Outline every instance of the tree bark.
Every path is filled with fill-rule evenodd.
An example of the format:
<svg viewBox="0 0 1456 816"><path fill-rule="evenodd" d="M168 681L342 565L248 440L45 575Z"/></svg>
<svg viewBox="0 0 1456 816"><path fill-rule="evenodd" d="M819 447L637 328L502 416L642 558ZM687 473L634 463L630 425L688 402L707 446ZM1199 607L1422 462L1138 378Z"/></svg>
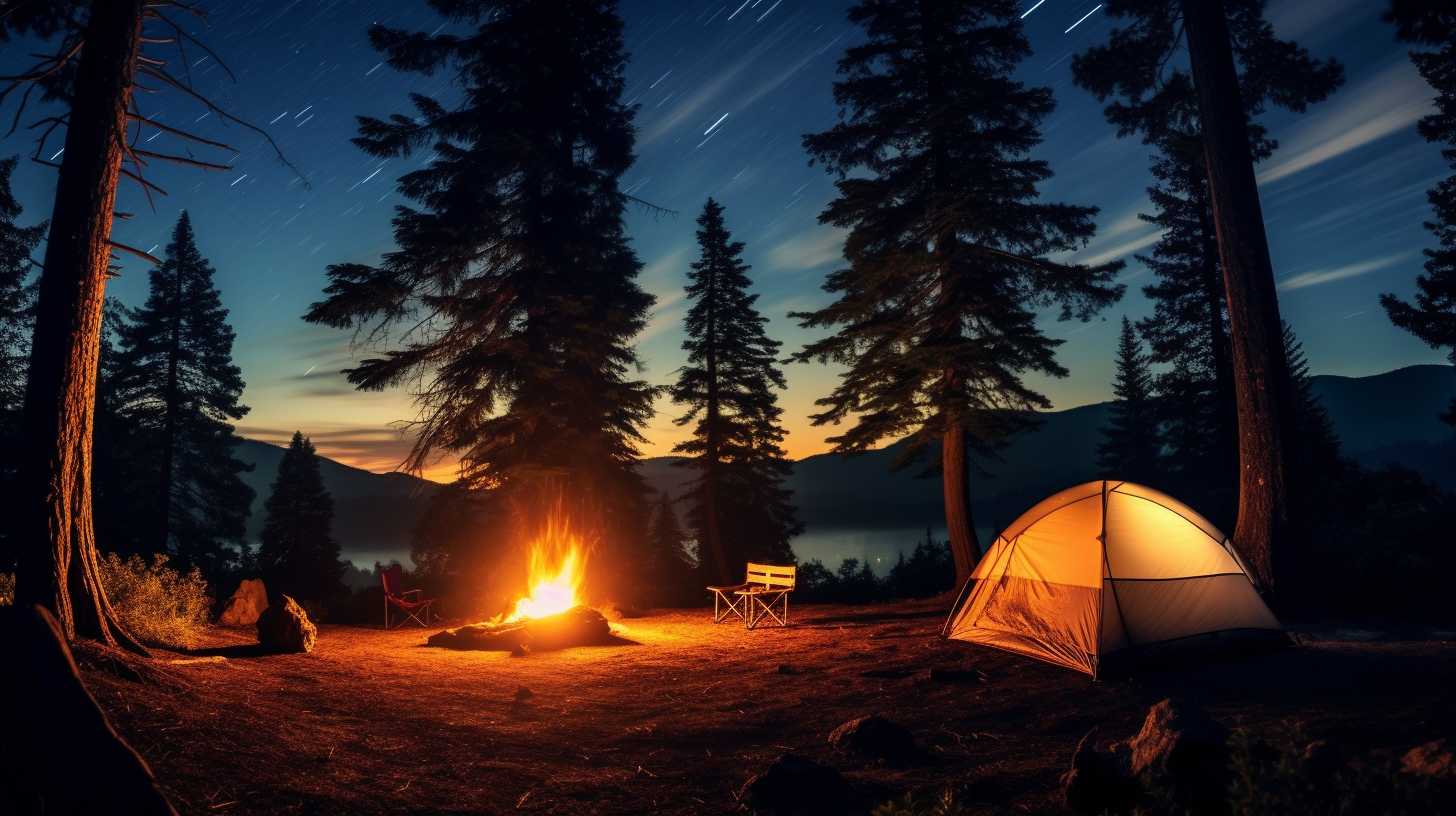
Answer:
<svg viewBox="0 0 1456 816"><path fill-rule="evenodd" d="M74 94L41 278L25 403L25 434L16 520L19 535L16 606L40 605L54 614L68 640L83 636L144 651L118 624L103 587L94 536L91 496L91 463L97 368L105 286L110 256L109 238L144 5L144 0L96 0L92 5L74 85Z"/></svg>
<svg viewBox="0 0 1456 816"><path fill-rule="evenodd" d="M1274 555L1288 531L1285 450L1289 407L1292 403L1281 343L1281 323L1272 268L1248 138L1248 133L1222 0L1182 0L1192 72L1197 89L1207 171L1229 309L1231 357L1239 435L1239 507L1232 542L1265 592L1275 588Z"/></svg>
<svg viewBox="0 0 1456 816"><path fill-rule="evenodd" d="M942 477L946 523L956 574L956 586L964 585L979 559L980 548L973 522L969 497L969 461L966 455L965 430L959 422L953 422L942 435Z"/></svg>

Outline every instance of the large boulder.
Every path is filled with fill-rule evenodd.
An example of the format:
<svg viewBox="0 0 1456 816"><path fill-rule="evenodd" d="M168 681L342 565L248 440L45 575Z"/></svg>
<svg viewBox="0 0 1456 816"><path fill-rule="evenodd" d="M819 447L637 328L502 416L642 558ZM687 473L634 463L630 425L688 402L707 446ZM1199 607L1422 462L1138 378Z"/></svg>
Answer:
<svg viewBox="0 0 1456 816"><path fill-rule="evenodd" d="M6 759L0 763L0 813L68 814L121 813L155 816L176 816L176 812L160 791L146 762L116 732L82 682L71 653L55 619L44 608L0 607L0 639L12 670L0 672L0 721L3 725Z"/></svg>
<svg viewBox="0 0 1456 816"><path fill-rule="evenodd" d="M817 814L842 814L852 808L853 792L847 780L836 770L794 753L786 753L777 758L766 770L749 778L738 794L740 801L753 811L784 816L813 816Z"/></svg>
<svg viewBox="0 0 1456 816"><path fill-rule="evenodd" d="M603 615L588 607L578 606L556 615L505 623L479 623L439 632L427 638L427 645L455 650L501 650L521 654L534 651L551 651L577 646L606 644L612 642L613 637L609 623Z"/></svg>
<svg viewBox="0 0 1456 816"><path fill-rule="evenodd" d="M851 720L840 725L829 735L828 742L838 751L899 766L911 763L920 753L910 730L877 714Z"/></svg>
<svg viewBox="0 0 1456 816"><path fill-rule="evenodd" d="M250 626L255 624L263 612L269 606L267 593L262 579L243 579L236 590L227 602L219 619L219 623L226 626Z"/></svg>
<svg viewBox="0 0 1456 816"><path fill-rule="evenodd" d="M1139 732L1127 744L1131 771L1146 787L1166 791L1175 802L1194 812L1199 812L1201 806L1222 800L1228 781L1228 731L1198 707L1165 699L1155 704L1149 711Z"/></svg>
<svg viewBox="0 0 1456 816"><path fill-rule="evenodd" d="M271 604L256 621L259 643L266 651L285 653L306 653L313 650L317 637L317 630L302 607L290 596L280 594L278 602Z"/></svg>

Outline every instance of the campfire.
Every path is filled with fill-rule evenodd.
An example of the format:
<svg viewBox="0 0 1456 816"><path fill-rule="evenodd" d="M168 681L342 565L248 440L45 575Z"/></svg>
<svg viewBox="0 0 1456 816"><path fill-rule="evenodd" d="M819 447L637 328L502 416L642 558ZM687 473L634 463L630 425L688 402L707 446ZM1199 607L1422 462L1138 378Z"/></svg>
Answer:
<svg viewBox="0 0 1456 816"><path fill-rule="evenodd" d="M531 545L526 594L517 600L510 614L498 616L493 620L437 633L428 639L429 645L462 650L505 650L517 654L612 642L610 626L602 615L581 602L579 593L585 574L586 547L561 516L555 514Z"/></svg>

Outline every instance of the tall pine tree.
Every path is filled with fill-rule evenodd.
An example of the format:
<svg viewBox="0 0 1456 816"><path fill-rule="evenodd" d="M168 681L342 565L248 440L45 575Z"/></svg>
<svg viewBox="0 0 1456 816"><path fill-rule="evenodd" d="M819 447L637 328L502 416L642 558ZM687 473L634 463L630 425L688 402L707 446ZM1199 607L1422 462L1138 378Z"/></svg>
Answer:
<svg viewBox="0 0 1456 816"><path fill-rule="evenodd" d="M1229 359L1237 421L1239 460L1238 512L1233 538L1257 579L1268 589L1274 586L1273 552L1289 531L1286 461L1289 451L1294 396L1281 347L1282 327L1254 170L1260 133L1249 121L1270 101L1297 111L1329 94L1342 80L1342 71L1334 61L1317 62L1296 44L1276 39L1264 15L1264 0L1109 0L1107 14L1129 20L1127 27L1114 29L1106 46L1092 49L1073 63L1077 81L1103 100L1116 97L1106 112L1124 135L1139 131L1153 144L1190 135L1198 140L1195 155L1201 159L1208 188L1207 200L1222 273L1229 326ZM1174 56L1186 47L1188 71L1179 70Z"/></svg>
<svg viewBox="0 0 1456 816"><path fill-rule="evenodd" d="M1161 447L1158 418L1152 393L1152 378L1147 357L1131 322L1124 316L1119 339L1114 386L1115 401L1110 410L1109 424L1103 431L1103 439L1098 448L1098 464L1105 476L1147 484L1158 484L1161 480Z"/></svg>
<svg viewBox="0 0 1456 816"><path fill-rule="evenodd" d="M344 590L341 581L345 567L340 558L340 546L332 535L333 501L323 482L315 449L310 440L296 431L280 463L270 496L265 503L266 516L261 534L257 560L270 593L284 593L299 599L320 600L332 597Z"/></svg>
<svg viewBox="0 0 1456 816"><path fill-rule="evenodd" d="M463 95L449 107L423 95L411 96L416 112L383 120L363 116L355 143L374 157L399 157L426 148L434 160L400 178L399 188L415 205L398 207L393 231L397 247L377 265L331 265L325 299L311 307L305 319L338 328L399 329L393 349L346 372L360 389L378 390L409 382L417 392L414 450L406 466L419 468L440 451L458 454L466 484L490 493L496 519L517 518L529 527L559 502L578 528L613 554L638 554L645 538L644 485L635 468L641 429L650 417L655 389L637 377L639 361L631 344L654 300L636 284L640 263L629 245L622 218L629 200L618 183L633 161L633 110L621 101L625 55L616 3L600 0L545 3L498 0L430 0L432 8L471 29L467 34L430 34L375 27L370 40L396 70L424 73L451 71ZM624 589L626 558L592 557L592 590ZM515 529L481 537L488 541L528 541L533 531ZM497 572L502 560L482 551L476 560L483 571Z"/></svg>
<svg viewBox="0 0 1456 816"><path fill-rule="evenodd" d="M831 273L824 287L836 300L820 310L798 315L806 328L835 330L795 355L796 360L836 361L848 368L813 420L820 425L854 418L853 426L831 440L839 451L863 451L883 440L907 435L914 454L939 441L946 516L957 575L963 582L979 555L970 508L968 449L984 457L1030 420L1028 411L1051 403L1021 380L1026 372L1065 376L1054 355L1060 341L1045 336L1036 325L1037 310L1059 304L1062 318L1087 318L1119 297L1123 288L1112 281L1122 262L1089 267L1055 263L1046 256L1082 247L1093 234L1096 209L1040 201L1037 187L1052 175L1046 163L1028 157L1040 140L1039 123L1054 107L1049 89L1024 87L1011 73L1030 51L1011 0L863 0L848 12L868 37L842 57L834 93L842 112L836 127L803 139L810 156L838 175L838 196L819 217L821 222L850 230L844 252L850 267Z"/></svg>
<svg viewBox="0 0 1456 816"><path fill-rule="evenodd" d="M1396 23L1401 40L1434 48L1410 54L1423 78L1437 91L1436 111L1419 121L1419 131L1428 141L1443 145L1442 154L1454 173L1427 193L1435 218L1425 224L1435 237L1438 247L1426 250L1425 273L1417 277L1414 301L1409 303L1393 294L1383 294L1380 301L1394 324L1406 330L1434 348L1444 348L1456 364L1456 12L1438 3L1394 0L1386 17ZM1456 400L1441 418L1456 426Z"/></svg>
<svg viewBox="0 0 1456 816"><path fill-rule="evenodd" d="M17 460L13 453L21 446L20 427L29 352L29 342L34 320L34 287L29 281L32 264L32 254L44 235L46 224L24 227L16 223L22 209L11 188L11 177L17 162L15 158L0 159L0 495L14 497ZM10 538L14 525L8 522L0 526L0 569L9 570L14 559L13 542Z"/></svg>
<svg viewBox="0 0 1456 816"><path fill-rule="evenodd" d="M151 270L149 299L119 327L113 408L135 443L133 459L128 464L135 486L149 494L133 511L133 522L144 534L143 546L172 554L183 568L197 567L214 582L226 574L236 562L254 494L239 476L251 468L234 455L238 439L231 424L249 411L240 401L244 386L240 369L232 362L233 333L213 280L216 271L198 250L188 215L184 212L177 222L162 265Z"/></svg>
<svg viewBox="0 0 1456 816"><path fill-rule="evenodd" d="M690 503L689 520L699 541L706 580L722 584L748 560L787 563L793 558L788 539L802 531L789 491L782 484L792 471L781 444L784 434L775 390L787 385L775 361L781 344L766 335L767 320L754 307L758 296L750 293L749 266L741 259L744 244L733 240L724 222L722 206L709 197L698 220L699 259L691 265L687 295L691 304L685 320L687 361L670 391L673 401L688 408L676 423L693 426L693 436L674 448L689 457L680 463L697 471L685 498Z"/></svg>

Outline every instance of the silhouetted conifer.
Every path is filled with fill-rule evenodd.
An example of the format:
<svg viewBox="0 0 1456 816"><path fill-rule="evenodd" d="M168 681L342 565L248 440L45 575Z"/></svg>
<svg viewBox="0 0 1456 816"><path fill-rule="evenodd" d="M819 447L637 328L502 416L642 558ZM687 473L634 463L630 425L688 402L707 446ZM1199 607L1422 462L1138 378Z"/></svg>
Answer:
<svg viewBox="0 0 1456 816"><path fill-rule="evenodd" d="M338 594L343 588L341 581L346 566L340 561L340 545L332 537L333 500L324 485L315 448L301 432L296 431L282 459L265 506L266 515L256 559L270 594L285 593L298 599L323 600Z"/></svg>
<svg viewBox="0 0 1456 816"><path fill-rule="evenodd" d="M16 222L22 210L11 189L11 177L17 162L15 158L0 159L0 452L0 495L13 497L17 458L14 453L19 447L20 425L34 316L35 287L30 281L33 252L43 238L46 228L45 223L23 228ZM13 559L10 537L14 525L7 523L0 526L0 569L9 569Z"/></svg>
<svg viewBox="0 0 1456 816"><path fill-rule="evenodd" d="M1202 164L1208 194L1190 187L1194 207L1206 207L1212 230L1201 224L1194 232L1212 236L1221 267L1229 326L1229 369L1238 423L1239 467L1238 515L1233 536L1256 578L1272 589L1274 578L1272 554L1288 523L1286 473L1293 395L1281 348L1282 326L1252 163L1269 150L1260 128L1250 122L1270 102L1297 111L1329 95L1343 81L1342 68L1332 60L1319 63L1295 43L1278 40L1264 17L1264 0L1112 0L1105 5L1108 15L1128 20L1127 27L1113 29L1107 44L1077 56L1072 67L1078 83L1104 101L1113 98L1105 112L1122 134L1141 133L1146 141L1162 148L1164 161ZM1207 275L1207 244L1188 244L1169 253L1170 272L1182 265L1186 281L1172 289L1195 285ZM1186 48L1187 71L1176 54ZM1186 178L1189 170L1175 167L1174 174ZM1209 337L1213 353L1217 355L1217 337Z"/></svg>
<svg viewBox="0 0 1456 816"><path fill-rule="evenodd" d="M426 34L376 26L369 31L373 44L396 70L429 74L450 71L461 91L458 103L412 94L413 114L361 119L357 146L381 159L428 152L432 158L399 178L399 191L414 203L396 208L394 249L376 266L349 263L330 266L326 298L310 307L305 319L334 327L364 329L391 347L346 372L359 389L379 390L409 382L419 407L409 468L419 469L441 451L458 455L465 484L490 493L493 520L532 524L558 503L607 556L588 559L595 591L610 591L611 572L639 554L645 537L644 484L635 469L641 430L651 415L655 390L641 379L632 339L644 326L652 300L635 282L641 265L629 244L622 220L628 201L618 182L633 161L633 110L621 101L625 55L616 3L592 0L544 3L431 1L430 5L468 32ZM531 529L497 530L479 541L527 542ZM474 565L486 573L499 569L502 560L482 551Z"/></svg>
<svg viewBox="0 0 1456 816"><path fill-rule="evenodd" d="M688 408L676 424L693 426L693 436L673 449L688 456L681 464L698 472L685 497L690 506L688 518L701 547L701 564L709 583L725 584L747 561L789 563L794 559L788 540L802 531L789 491L782 485L793 469L780 444L784 438L776 392L786 386L776 360L780 343L766 336L766 320L755 307L758 295L749 293L748 265L742 261L743 244L732 239L723 219L723 208L710 197L698 219L699 259L691 264L687 296L691 304L685 320L687 361L670 391L673 401Z"/></svg>
<svg viewBox="0 0 1456 816"><path fill-rule="evenodd" d="M1098 448L1098 464L1105 477L1157 485L1161 471L1161 442L1157 413L1152 392L1152 379L1149 362L1131 322L1124 316L1120 334L1113 391L1115 400L1110 407L1109 425L1103 429L1103 439Z"/></svg>
<svg viewBox="0 0 1456 816"><path fill-rule="evenodd" d="M680 604L702 597L702 585L696 580L693 560L687 549L687 544L669 493L663 491L657 501L649 534L648 551L648 565L657 597L650 599L657 603Z"/></svg>
<svg viewBox="0 0 1456 816"><path fill-rule="evenodd" d="M1392 294L1383 294L1380 300L1392 322L1436 349L1446 349L1452 362L1456 364L1456 12L1448 5L1417 0L1394 0L1386 17L1396 23L1401 40L1433 48L1410 54L1423 78L1436 90L1436 111L1419 121L1419 131L1428 141L1443 145L1442 154L1454 173L1428 192L1428 199L1434 211L1434 219L1425 223L1436 239L1437 247L1426 250L1425 273L1417 277L1413 303ZM1456 400L1441 417L1444 421L1456 426Z"/></svg>
<svg viewBox="0 0 1456 816"><path fill-rule="evenodd" d="M244 386L240 369L231 359L235 336L213 281L215 271L197 248L188 215L184 212L177 222L162 265L150 271L148 300L118 327L114 379L108 386L115 401L112 408L131 439L127 463L128 492L141 498L130 511L132 523L143 537L142 546L172 554L183 568L197 567L214 583L234 566L255 494L239 476L251 467L235 456L237 440L232 423L248 413L240 401Z"/></svg>
<svg viewBox="0 0 1456 816"><path fill-rule="evenodd" d="M1058 304L1062 317L1087 318L1119 297L1123 288L1112 281L1122 262L1090 267L1053 262L1047 257L1079 248L1093 235L1095 208L1044 202L1037 187L1052 175L1047 164L1028 156L1040 140L1039 123L1054 107L1049 89L1026 87L1012 75L1030 50L1010 0L938 0L934 2L863 1L848 12L867 37L842 57L834 93L842 114L835 128L803 138L809 154L838 176L838 196L820 216L820 222L850 231L843 251L849 267L830 273L824 287L836 300L822 309L796 315L807 329L833 329L831 336L807 345L794 359L838 362L847 369L812 421L820 425L852 420L849 430L831 439L837 451L863 451L886 439L906 436L911 457L939 441L947 523L958 579L965 580L979 555L969 499L970 452L983 459L1032 419L1028 412L1051 403L1021 380L1025 372L1064 376L1054 352L1061 341L1047 337L1036 324L1038 310Z"/></svg>

